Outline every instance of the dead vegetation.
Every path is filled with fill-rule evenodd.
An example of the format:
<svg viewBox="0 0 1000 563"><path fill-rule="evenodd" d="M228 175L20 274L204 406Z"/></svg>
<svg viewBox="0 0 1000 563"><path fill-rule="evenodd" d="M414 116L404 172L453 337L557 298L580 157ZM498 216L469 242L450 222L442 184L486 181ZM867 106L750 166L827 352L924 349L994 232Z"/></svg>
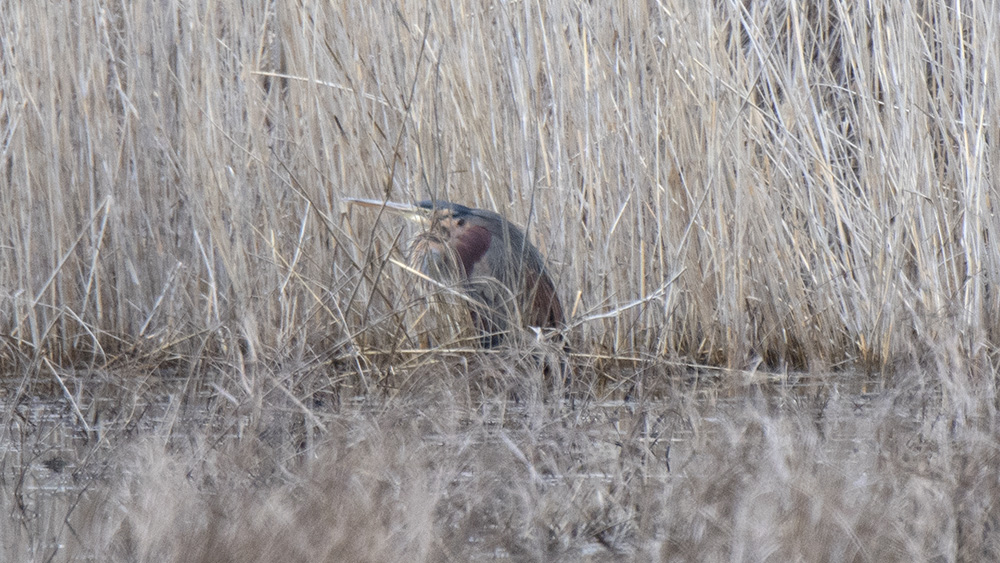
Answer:
<svg viewBox="0 0 1000 563"><path fill-rule="evenodd" d="M132 561L543 560L997 560L998 490L995 369L1000 309L994 211L998 25L991 3L786 2L516 3L108 2L91 0L53 5L12 1L0 7L0 439L0 559ZM419 280L398 265L410 231L389 217L347 211L342 197L424 199L431 196L496 210L525 228L546 257L570 317L568 353L553 335L518 334L500 351L477 351L456 299L414 297Z"/></svg>

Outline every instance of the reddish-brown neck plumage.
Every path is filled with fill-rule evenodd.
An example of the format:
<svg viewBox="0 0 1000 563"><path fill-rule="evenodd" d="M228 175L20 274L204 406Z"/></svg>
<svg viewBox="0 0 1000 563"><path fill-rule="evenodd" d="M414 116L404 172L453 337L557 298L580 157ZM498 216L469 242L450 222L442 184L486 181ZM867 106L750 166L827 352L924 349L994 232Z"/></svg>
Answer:
<svg viewBox="0 0 1000 563"><path fill-rule="evenodd" d="M471 273L475 264L481 259L490 247L492 240L492 235L486 228L478 225L474 225L466 228L456 236L455 249L462 262L466 275Z"/></svg>

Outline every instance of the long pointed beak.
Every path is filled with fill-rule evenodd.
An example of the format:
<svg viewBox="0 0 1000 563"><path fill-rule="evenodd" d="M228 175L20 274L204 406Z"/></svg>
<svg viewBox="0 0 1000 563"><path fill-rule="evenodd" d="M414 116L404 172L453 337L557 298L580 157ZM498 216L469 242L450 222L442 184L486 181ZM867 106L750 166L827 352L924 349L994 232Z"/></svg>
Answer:
<svg viewBox="0 0 1000 563"><path fill-rule="evenodd" d="M397 202L372 199L356 198L342 198L349 208L354 205L358 205L365 207L385 210L404 217L409 220L425 226L430 223L430 210L411 204Z"/></svg>

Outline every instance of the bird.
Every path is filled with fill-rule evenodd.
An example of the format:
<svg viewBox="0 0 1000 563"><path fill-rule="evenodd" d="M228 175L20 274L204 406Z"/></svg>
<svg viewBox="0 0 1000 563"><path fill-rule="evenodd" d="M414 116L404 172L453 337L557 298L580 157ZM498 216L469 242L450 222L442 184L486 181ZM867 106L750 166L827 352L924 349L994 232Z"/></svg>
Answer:
<svg viewBox="0 0 1000 563"><path fill-rule="evenodd" d="M380 208L405 217L423 226L425 230L416 236L410 245L409 267L442 284L456 286L468 297L469 313L480 334L480 343L485 348L496 347L513 327L561 328L565 324L564 310L542 254L527 238L523 230L497 213L440 200L426 200L411 204L368 199L346 198L347 203Z"/></svg>

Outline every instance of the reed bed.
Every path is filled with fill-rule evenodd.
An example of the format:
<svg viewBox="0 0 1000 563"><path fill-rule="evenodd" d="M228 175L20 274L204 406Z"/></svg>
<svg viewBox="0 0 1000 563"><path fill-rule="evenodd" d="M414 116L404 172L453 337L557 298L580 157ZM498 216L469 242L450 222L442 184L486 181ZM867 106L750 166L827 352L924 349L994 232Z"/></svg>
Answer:
<svg viewBox="0 0 1000 563"><path fill-rule="evenodd" d="M6 2L0 8L0 444L0 503L14 525L0 527L5 558L127 560L457 560L493 556L521 559L944 560L997 558L996 351L1000 334L996 198L1000 13L991 2L632 2L588 3L141 1ZM570 319L561 339L518 333L501 350L477 351L459 303L444 299L426 313L413 274L400 266L412 229L391 216L345 206L344 197L415 201L433 197L498 211L525 229L546 257ZM36 504L26 486L57 478L69 458L74 493ZM670 449L655 436L684 434Z"/></svg>

